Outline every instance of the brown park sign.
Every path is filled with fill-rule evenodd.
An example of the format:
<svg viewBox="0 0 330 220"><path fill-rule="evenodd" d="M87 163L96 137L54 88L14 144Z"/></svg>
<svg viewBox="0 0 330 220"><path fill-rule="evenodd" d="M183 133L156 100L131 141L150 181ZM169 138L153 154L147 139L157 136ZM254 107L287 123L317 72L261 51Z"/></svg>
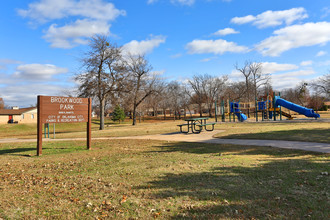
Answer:
<svg viewBox="0 0 330 220"><path fill-rule="evenodd" d="M38 156L42 154L42 125L45 123L70 123L87 122L87 148L90 149L91 145L91 98L66 97L52 96L38 96L38 135L37 154Z"/></svg>

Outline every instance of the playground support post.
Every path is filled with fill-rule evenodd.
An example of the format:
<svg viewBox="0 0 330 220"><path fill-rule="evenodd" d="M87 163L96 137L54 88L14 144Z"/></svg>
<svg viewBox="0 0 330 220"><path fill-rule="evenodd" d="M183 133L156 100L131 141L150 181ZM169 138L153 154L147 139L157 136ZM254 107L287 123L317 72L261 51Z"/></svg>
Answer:
<svg viewBox="0 0 330 220"><path fill-rule="evenodd" d="M264 119L265 115L265 108L267 105L268 104L264 105L261 112L262 114L262 121L264 121L265 117ZM262 101L263 103L263 98Z"/></svg>
<svg viewBox="0 0 330 220"><path fill-rule="evenodd" d="M280 120L282 120L282 110L280 105L280 113L279 111L280 115ZM279 95L280 97L280 93L279 91Z"/></svg>
<svg viewBox="0 0 330 220"><path fill-rule="evenodd" d="M217 123L217 100L215 100L215 120Z"/></svg>
<svg viewBox="0 0 330 220"><path fill-rule="evenodd" d="M256 121L258 121L258 108L257 97L255 100L255 109Z"/></svg>
<svg viewBox="0 0 330 220"><path fill-rule="evenodd" d="M273 113L274 121L276 121L276 112L275 99L275 92L273 92Z"/></svg>
<svg viewBox="0 0 330 220"><path fill-rule="evenodd" d="M222 115L222 122L225 122L225 110L224 101L223 99L221 103Z"/></svg>
<svg viewBox="0 0 330 220"><path fill-rule="evenodd" d="M48 139L49 137L49 123L45 123L44 126L44 135L46 139L47 137L47 132L48 134Z"/></svg>

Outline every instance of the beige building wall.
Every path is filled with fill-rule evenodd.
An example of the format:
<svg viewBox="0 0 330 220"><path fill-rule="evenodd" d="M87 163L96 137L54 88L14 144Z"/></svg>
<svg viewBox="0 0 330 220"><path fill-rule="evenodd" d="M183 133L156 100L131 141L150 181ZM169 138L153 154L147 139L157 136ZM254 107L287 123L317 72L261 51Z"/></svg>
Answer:
<svg viewBox="0 0 330 220"><path fill-rule="evenodd" d="M33 109L33 110L28 111L20 115L13 115L13 121L15 122L17 121L19 123L37 123L37 109ZM7 124L8 120L9 120L9 116L7 115L0 115L0 123L3 124Z"/></svg>
<svg viewBox="0 0 330 220"><path fill-rule="evenodd" d="M14 119L14 121L18 121L18 123L37 123L37 109L35 109L24 113L21 115L17 115L13 117Z"/></svg>
<svg viewBox="0 0 330 220"><path fill-rule="evenodd" d="M9 120L9 116L7 115L0 115L0 124L7 124L8 120Z"/></svg>

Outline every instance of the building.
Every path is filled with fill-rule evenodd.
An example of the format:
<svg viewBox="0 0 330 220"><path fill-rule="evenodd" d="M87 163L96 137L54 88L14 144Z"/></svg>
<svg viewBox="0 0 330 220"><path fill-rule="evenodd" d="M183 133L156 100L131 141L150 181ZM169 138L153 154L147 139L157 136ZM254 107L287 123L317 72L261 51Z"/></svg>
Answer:
<svg viewBox="0 0 330 220"><path fill-rule="evenodd" d="M15 123L37 123L37 107L23 108L14 107L11 109L0 109L0 124Z"/></svg>

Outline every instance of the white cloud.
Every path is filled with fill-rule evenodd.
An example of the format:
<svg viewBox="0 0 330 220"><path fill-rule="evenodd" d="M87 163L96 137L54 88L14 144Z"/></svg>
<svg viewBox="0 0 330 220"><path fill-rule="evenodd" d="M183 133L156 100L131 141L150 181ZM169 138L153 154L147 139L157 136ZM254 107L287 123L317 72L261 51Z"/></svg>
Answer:
<svg viewBox="0 0 330 220"><path fill-rule="evenodd" d="M306 79L306 77L309 78L315 74L315 71L312 69L308 69L310 70L300 70L292 72L288 72L280 74L273 74L272 77L272 84L274 88L278 90L283 89L292 88L299 84L302 80Z"/></svg>
<svg viewBox="0 0 330 220"><path fill-rule="evenodd" d="M309 60L307 61L303 61L299 64L302 66L309 66L313 64L313 61Z"/></svg>
<svg viewBox="0 0 330 220"><path fill-rule="evenodd" d="M152 75L155 76L163 76L166 71L167 70L160 70L158 71L152 71Z"/></svg>
<svg viewBox="0 0 330 220"><path fill-rule="evenodd" d="M232 71L229 75L229 78L234 80L235 81L244 79L243 78L243 76L241 72L235 69L233 70Z"/></svg>
<svg viewBox="0 0 330 220"><path fill-rule="evenodd" d="M195 2L195 0L171 0L171 3L176 4L186 5L190 6L194 4Z"/></svg>
<svg viewBox="0 0 330 220"><path fill-rule="evenodd" d="M150 39L139 41L134 40L124 45L123 48L124 53L129 53L132 55L138 55L147 54L152 52L154 48L158 47L160 44L165 42L166 41L166 37L162 36L154 36Z"/></svg>
<svg viewBox="0 0 330 220"><path fill-rule="evenodd" d="M194 4L195 2L195 0L171 0L169 1L173 4L186 5L190 6ZM147 4L152 4L157 2L160 0L147 0Z"/></svg>
<svg viewBox="0 0 330 220"><path fill-rule="evenodd" d="M224 29L218 30L218 31L214 33L214 35L218 35L223 36L231 34L237 34L240 32L238 31L237 31L231 28L226 28Z"/></svg>
<svg viewBox="0 0 330 220"><path fill-rule="evenodd" d="M293 64L280 64L273 62L263 62L262 65L262 70L264 73L268 73L272 74L278 72L287 71L291 70L298 69L298 66L297 66Z"/></svg>
<svg viewBox="0 0 330 220"><path fill-rule="evenodd" d="M316 23L306 23L302 25L296 25L290 26L274 31L272 36L264 40L255 47L260 52L265 56L278 56L282 53L288 50L295 48L310 46L319 45L323 45L330 41L330 22L320 22Z"/></svg>
<svg viewBox="0 0 330 220"><path fill-rule="evenodd" d="M269 10L260 14L256 16L250 15L242 17L235 17L231 19L231 22L237 24L242 24L251 23L259 28L262 28L278 26L283 24L284 22L287 26L291 24L295 21L304 19L308 17L308 16L305 9L303 8L292 8L292 9L280 11L273 11Z"/></svg>
<svg viewBox="0 0 330 220"><path fill-rule="evenodd" d="M318 57L326 55L328 53L325 51L320 51L315 55Z"/></svg>
<svg viewBox="0 0 330 220"><path fill-rule="evenodd" d="M238 24L240 25L243 24L249 23L256 20L256 17L251 15L247 15L249 16L239 17L235 17L231 19L231 23Z"/></svg>
<svg viewBox="0 0 330 220"><path fill-rule="evenodd" d="M75 23L58 28L56 24L51 25L47 31L43 38L50 42L52 47L61 48L71 48L78 44L87 44L86 38L90 37L96 34L103 34L105 35L109 33L110 24L104 21L77 20Z"/></svg>
<svg viewBox="0 0 330 220"><path fill-rule="evenodd" d="M34 83L30 84L24 84L17 86L19 85L14 84L8 85L5 87L0 87L0 93L6 105L11 106L29 107L37 103L37 96L40 95L50 95L48 96L56 95L60 95L62 91L66 89L70 89L70 87L61 85L61 86L57 85L53 85L46 83Z"/></svg>
<svg viewBox="0 0 330 220"><path fill-rule="evenodd" d="M7 65L12 64L19 64L23 62L19 61L10 59L0 59L0 63L3 64Z"/></svg>
<svg viewBox="0 0 330 220"><path fill-rule="evenodd" d="M117 9L114 4L101 0L59 0L55 1L51 0L42 0L29 4L29 8L25 10L21 9L17 12L22 16L38 22L43 23L58 19L67 18L69 23L63 26L53 23L49 27L45 32L43 38L50 42L52 47L61 48L71 48L80 44L86 44L87 42L86 38L90 37L96 34L111 34L109 29L111 26L110 22L115 20L119 16L126 15L126 11Z"/></svg>
<svg viewBox="0 0 330 220"><path fill-rule="evenodd" d="M20 65L16 68L16 72L13 75L15 78L24 79L31 81L48 80L54 75L66 73L68 72L68 69L66 68L57 67L57 66L50 64L26 64L24 65Z"/></svg>
<svg viewBox="0 0 330 220"><path fill-rule="evenodd" d="M43 0L29 4L29 8L26 10L22 9L18 10L18 14L24 17L27 17L33 20L44 23L50 20L59 19L71 16L80 16L92 19L101 20L106 20L108 21L115 20L118 16L127 14L124 10L119 10L115 8L114 4L101 0L55 0Z"/></svg>
<svg viewBox="0 0 330 220"><path fill-rule="evenodd" d="M247 52L248 48L244 46L240 46L233 42L229 42L225 40L221 39L217 39L219 40L194 40L186 45L186 48L190 54L202 54L207 53L220 54L220 55L226 52L240 53Z"/></svg>

